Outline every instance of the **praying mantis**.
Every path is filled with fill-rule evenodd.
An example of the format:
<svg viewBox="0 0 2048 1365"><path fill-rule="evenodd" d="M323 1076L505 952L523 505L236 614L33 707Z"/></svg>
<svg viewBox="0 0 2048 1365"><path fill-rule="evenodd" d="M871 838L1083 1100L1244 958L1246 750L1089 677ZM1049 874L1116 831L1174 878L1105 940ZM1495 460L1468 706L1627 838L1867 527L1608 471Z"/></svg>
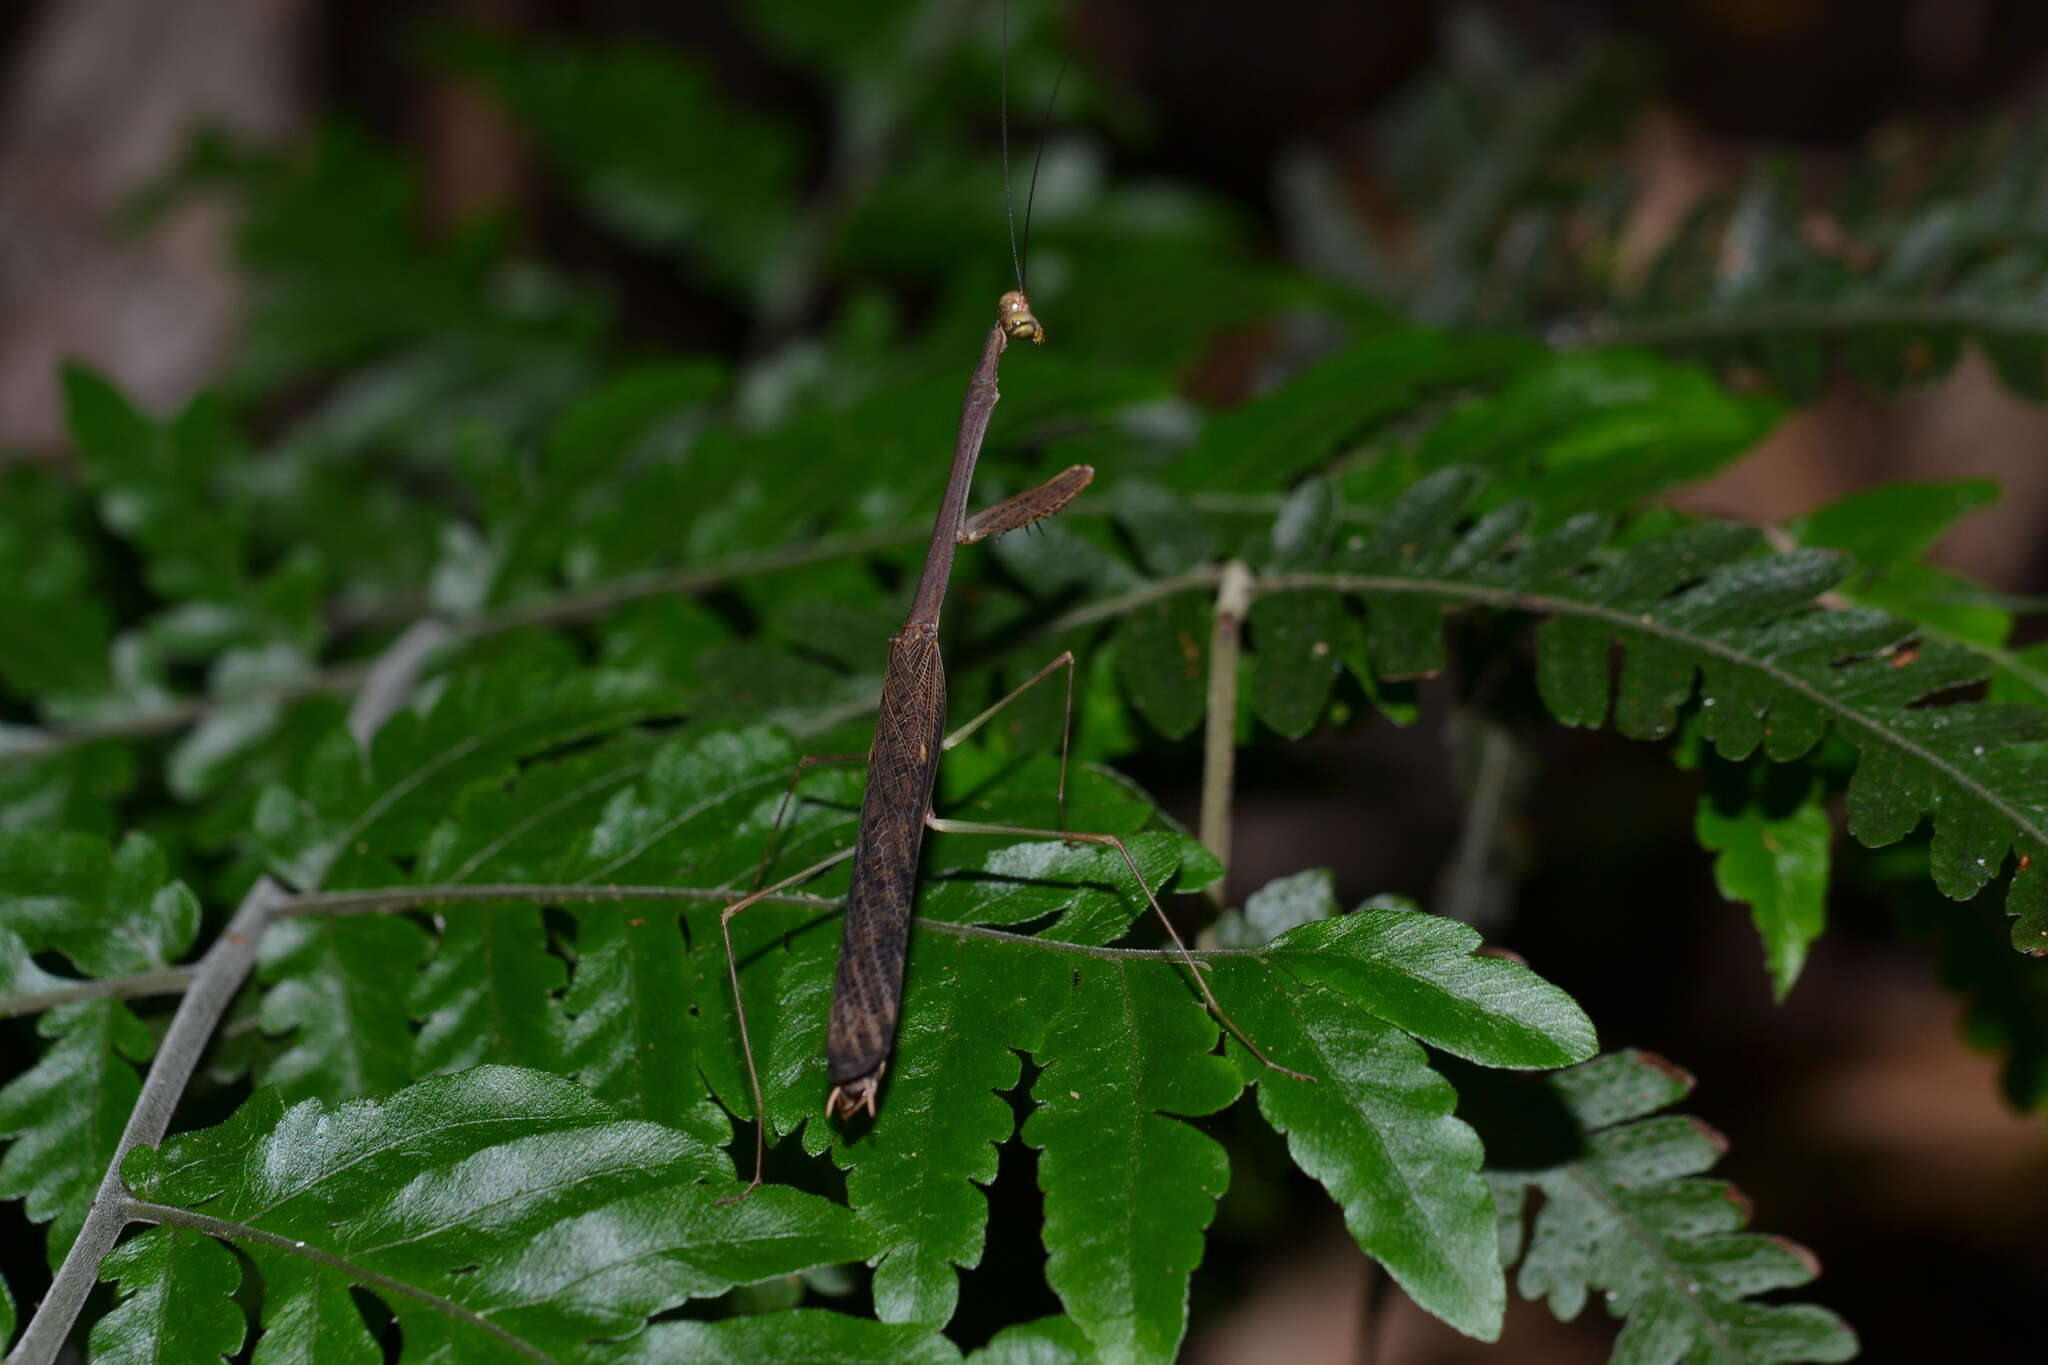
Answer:
<svg viewBox="0 0 2048 1365"><path fill-rule="evenodd" d="M950 734L945 731L947 690L938 627L956 550L1056 515L1091 483L1094 469L1080 464L970 517L966 511L975 467L995 403L999 362L1012 340L1042 344L1046 335L1024 291L1020 266L1017 290L1005 292L966 391L952 465L919 580L902 630L890 639L874 739L867 756L868 775L854 845L743 897L721 910L720 926L756 1119L755 1172L741 1197L762 1183L766 1146L765 1102L746 1017L730 929L731 920L750 907L849 859L853 864L826 1041L829 1080L827 1114L842 1119L877 1112L895 1038L922 842L926 831L1049 839L1113 847L1165 929L1210 1011L1264 1065L1300 1080L1312 1079L1272 1061L1232 1022L1122 839L1112 834L1024 827L946 819L930 805L940 758L1033 686L1064 670L1067 688L1067 723L1062 732L1059 797L1063 825L1075 658L1066 650L1001 699ZM801 759L783 800L783 812L805 767L821 759Z"/></svg>
<svg viewBox="0 0 2048 1365"><path fill-rule="evenodd" d="M876 1115L897 1029L920 855L925 831L1058 840L1113 848L1163 926L1210 1012L1265 1066L1301 1081L1314 1079L1270 1060L1231 1020L1121 837L1065 829L1065 795L1076 661L1066 650L994 704L949 734L945 729L947 697L939 624L956 548L988 540L1056 515L1092 482L1094 469L1080 464L969 517L967 507L976 465L997 400L999 362L1013 340L1042 345L1047 336L1028 299L1013 210L1008 215L1017 288L1004 292L967 387L949 474L921 572L903 628L891 638L854 845L730 903L720 913L720 928L755 1115L755 1161L752 1179L736 1198L743 1198L764 1181L767 1122L764 1096L747 1021L730 925L736 915L851 858L853 864L827 1032L828 1115L841 1119ZM1055 830L946 819L931 808L940 758L1032 687L1063 670L1066 678L1066 718L1062 731L1058 801L1062 828ZM831 757L800 758L775 820L778 831L804 770ZM1009 197L1006 60L1004 77L1003 158L1006 205ZM765 870L775 834L758 865Z"/></svg>

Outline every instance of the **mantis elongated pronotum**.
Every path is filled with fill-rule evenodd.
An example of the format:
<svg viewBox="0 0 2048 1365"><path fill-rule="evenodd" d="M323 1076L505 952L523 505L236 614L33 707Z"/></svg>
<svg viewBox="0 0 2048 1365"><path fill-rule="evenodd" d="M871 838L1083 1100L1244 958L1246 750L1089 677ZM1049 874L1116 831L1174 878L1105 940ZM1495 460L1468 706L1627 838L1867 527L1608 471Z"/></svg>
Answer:
<svg viewBox="0 0 2048 1365"><path fill-rule="evenodd" d="M997 365L1012 339L1042 344L1046 336L1024 292L1023 264L1016 254L1018 289L1005 293L966 391L951 469L919 581L903 629L891 639L855 845L726 906L720 922L756 1119L756 1163L748 1191L761 1184L766 1142L766 1107L749 1035L729 925L734 916L768 896L814 877L851 856L853 867L827 1037L830 1115L875 1114L898 1023L909 926L924 830L1065 840L1114 847L1160 920L1211 1011L1265 1065L1302 1080L1311 1079L1271 1061L1231 1021L1122 840L1112 834L1014 827L941 818L930 808L939 758L1032 686L1064 668L1067 678L1068 727L1062 738L1059 800L1064 825L1065 779L1075 662L1067 651L951 735L945 734L946 691L938 628L956 546L990 538L1057 514L1091 482L1093 469L1074 465L1041 485L967 517L971 481L998 393Z"/></svg>

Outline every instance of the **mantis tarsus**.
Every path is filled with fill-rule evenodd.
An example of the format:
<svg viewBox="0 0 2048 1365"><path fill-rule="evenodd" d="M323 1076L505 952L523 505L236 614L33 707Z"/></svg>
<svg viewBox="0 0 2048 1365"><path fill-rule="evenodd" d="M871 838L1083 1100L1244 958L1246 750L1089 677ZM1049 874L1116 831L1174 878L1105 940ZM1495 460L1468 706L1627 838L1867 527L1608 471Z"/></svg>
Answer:
<svg viewBox="0 0 2048 1365"><path fill-rule="evenodd" d="M942 819L930 807L940 754L971 734L1021 693L1062 668L1067 673L1069 730L1075 660L1067 651L953 734L945 735L946 688L937 628L956 548L1056 515L1091 481L1093 469L1077 465L970 518L965 513L974 470L995 402L999 360L1012 339L1042 343L1045 334L1021 288L1005 293L967 390L951 471L916 591L903 629L891 640L855 845L788 877L760 889L724 908L720 922L756 1118L756 1164L749 1190L761 1184L766 1142L765 1102L749 1036L730 931L730 919L753 904L853 857L853 867L827 1037L830 1114L842 1118L875 1113L898 1022L909 926L924 830L1066 840L1115 848L1179 952L1209 1009L1263 1064L1299 1079L1311 1079L1271 1061L1231 1021L1121 838L1110 834L1015 827ZM1063 730L1059 798L1063 825L1068 732Z"/></svg>

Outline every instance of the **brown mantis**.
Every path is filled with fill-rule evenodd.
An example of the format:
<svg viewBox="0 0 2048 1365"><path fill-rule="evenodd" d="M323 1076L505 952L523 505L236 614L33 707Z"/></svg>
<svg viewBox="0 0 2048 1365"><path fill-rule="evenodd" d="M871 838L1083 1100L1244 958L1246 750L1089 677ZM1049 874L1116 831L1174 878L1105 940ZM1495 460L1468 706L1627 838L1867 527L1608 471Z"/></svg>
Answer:
<svg viewBox="0 0 2048 1365"><path fill-rule="evenodd" d="M1115 849L1170 938L1211 1012L1263 1065L1300 1080L1314 1079L1271 1061L1230 1019L1122 839L1109 834L1065 830L1065 794L1075 668L1072 651L1065 651L952 734L945 733L946 685L938 628L956 546L990 539L1055 515L1092 482L1093 468L1076 465L969 518L966 511L973 474L995 404L999 361L1012 340L1043 344L1046 333L1030 307L1012 214L1011 244L1018 288L1000 295L998 313L966 390L950 473L912 603L902 630L891 639L854 845L734 902L721 912L720 927L756 1120L755 1169L742 1197L763 1183L768 1115L748 1028L730 928L731 918L764 899L813 878L851 856L853 864L827 1034L828 1115L848 1120L863 1111L874 1117L896 1034L919 860L925 830L1093 843ZM940 818L930 806L940 758L1030 688L1064 668L1067 690L1058 793L1061 830L1026 828ZM805 767L827 759L800 759L775 818L778 831ZM1004 128L1005 193L1008 197L1007 112ZM775 843L773 833L756 874L757 883ZM1007 62L1002 103L1007 111Z"/></svg>
<svg viewBox="0 0 2048 1365"><path fill-rule="evenodd" d="M968 518L966 509L975 466L995 402L999 360L1012 339L1043 343L1044 333L1021 287L1001 295L997 316L967 388L951 471L904 629L891 639L855 845L732 903L721 912L720 925L756 1118L756 1161L749 1191L761 1183L766 1143L766 1107L748 1029L730 930L731 918L763 899L809 879L851 856L853 866L827 1036L828 1113L841 1118L875 1114L897 1027L919 857L925 830L1063 840L1113 847L1158 916L1211 1012L1265 1065L1297 1079L1311 1079L1271 1061L1230 1020L1125 844L1116 835L1018 827L944 819L932 812L931 801L940 757L1031 687L1063 668L1067 676L1068 725L1062 736L1059 801L1064 825L1065 781L1075 661L1067 651L951 735L945 733L946 687L937 629L956 546L990 538L1057 514L1090 483L1092 468L1072 466L1046 482ZM797 781L794 776L782 802L785 812Z"/></svg>

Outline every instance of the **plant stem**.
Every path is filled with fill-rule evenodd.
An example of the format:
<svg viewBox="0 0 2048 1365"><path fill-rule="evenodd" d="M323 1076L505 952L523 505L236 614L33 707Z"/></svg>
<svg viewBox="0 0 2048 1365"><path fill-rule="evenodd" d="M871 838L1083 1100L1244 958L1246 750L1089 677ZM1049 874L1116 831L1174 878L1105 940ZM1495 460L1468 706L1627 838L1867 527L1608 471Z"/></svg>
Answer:
<svg viewBox="0 0 2048 1365"><path fill-rule="evenodd" d="M241 1223L178 1207L129 1198L119 1201L124 1220L184 1227L235 1245L266 1245L279 1253L341 1271L351 1281L387 1294L409 1299L493 1339L517 1354L536 1361L551 1362L553 1357L489 1319L461 1305L402 1280L387 1276L307 1243Z"/></svg>
<svg viewBox="0 0 2048 1365"><path fill-rule="evenodd" d="M1205 893L1217 908L1226 905L1231 853L1231 826L1236 730L1243 623L1252 601L1253 575L1242 561L1233 559L1224 564L1214 612L1205 726L1205 749L1198 837L1224 867L1224 874Z"/></svg>
<svg viewBox="0 0 2048 1365"><path fill-rule="evenodd" d="M0 997L0 1019L43 1012L69 1003L100 998L134 998L154 995L177 994L186 991L195 972L195 967L180 965L123 976L85 980L61 987Z"/></svg>
<svg viewBox="0 0 2048 1365"><path fill-rule="evenodd" d="M1019 642L1055 636L1127 614L1143 606L1184 591L1215 588L1221 583L1224 571L1223 566L1217 565L1192 570L1146 583L1125 593L1086 604L1054 618L1031 630Z"/></svg>
<svg viewBox="0 0 2048 1365"><path fill-rule="evenodd" d="M725 901L737 894L734 887L678 887L651 885L515 884L486 885L444 884L291 895L279 892L269 905L267 923L288 918L386 913L447 904L501 902L527 904ZM977 925L919 919L915 923L934 932L1029 945L1109 960L1183 960L1177 949L1130 949L1074 944ZM95 988L91 995L124 996L189 989L199 974L194 968L174 968L182 985L169 982L169 972L106 978L80 985ZM841 906L843 899L792 892L762 897L762 903L833 910ZM1253 949L1195 949L1192 955L1198 960L1259 954ZM31 1012L26 995L0 999L0 1015ZM148 991L139 987L145 980L152 983Z"/></svg>
<svg viewBox="0 0 2048 1365"><path fill-rule="evenodd" d="M553 904L647 901L726 901L744 893L733 887L676 887L648 885L562 884L510 884L490 885L453 884L387 888L291 896L277 908L276 917L339 916L386 912L445 904L494 901L541 902ZM762 903L835 907L839 900L805 893L789 892L763 896Z"/></svg>
<svg viewBox="0 0 2048 1365"><path fill-rule="evenodd" d="M1925 329L1954 328L1975 332L2037 334L2042 324L2038 309L1970 300L1934 299L1868 299L1773 302L1667 315L1624 318L1601 316L1563 321L1550 327L1547 340L1554 349L1565 350L1589 346L1679 346L1784 333L1825 333L1860 327Z"/></svg>
<svg viewBox="0 0 2048 1365"><path fill-rule="evenodd" d="M576 624L594 619L623 604L671 594L702 594L739 579L872 552L914 541L926 532L907 525L832 537L765 552L733 556L696 568L630 576L574 593L509 606L444 628L444 641L468 641L527 626ZM16 729L0 740L0 762L41 759L100 739L137 739L173 732L201 721L223 703L219 698L195 698L168 706L56 729ZM284 686L236 695L235 702L257 699L288 702L318 695L348 694L367 684L372 668L357 661L326 667Z"/></svg>

